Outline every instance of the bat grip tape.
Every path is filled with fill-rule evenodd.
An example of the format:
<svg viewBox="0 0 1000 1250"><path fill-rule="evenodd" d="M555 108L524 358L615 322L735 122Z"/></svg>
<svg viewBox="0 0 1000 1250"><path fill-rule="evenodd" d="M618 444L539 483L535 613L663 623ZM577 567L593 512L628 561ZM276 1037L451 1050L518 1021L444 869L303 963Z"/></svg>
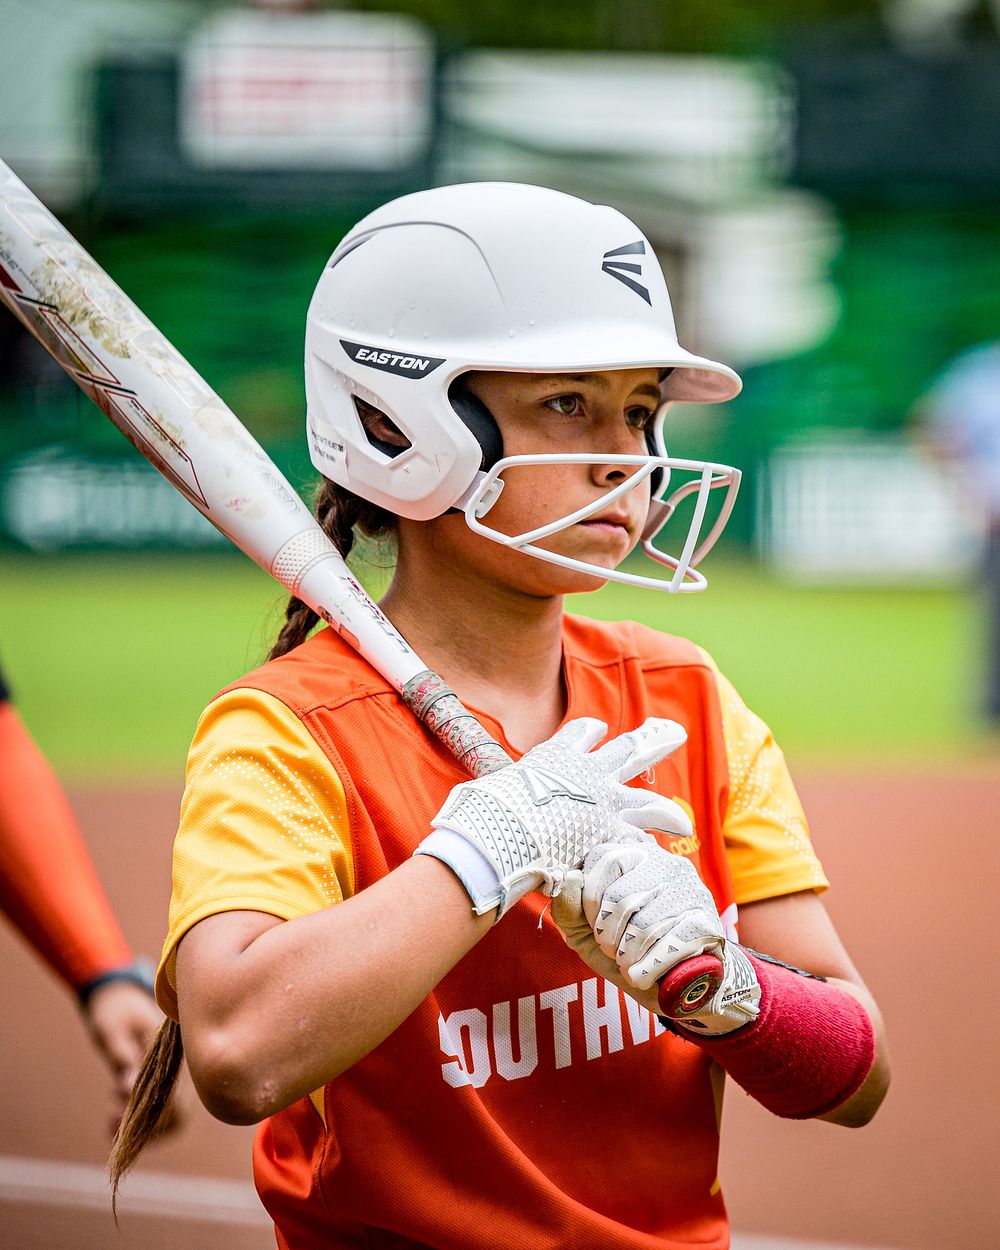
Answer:
<svg viewBox="0 0 1000 1250"><path fill-rule="evenodd" d="M403 700L413 713L433 733L472 776L477 778L511 763L510 758L499 743L489 734L444 681L431 670L424 670L406 683L401 692Z"/></svg>

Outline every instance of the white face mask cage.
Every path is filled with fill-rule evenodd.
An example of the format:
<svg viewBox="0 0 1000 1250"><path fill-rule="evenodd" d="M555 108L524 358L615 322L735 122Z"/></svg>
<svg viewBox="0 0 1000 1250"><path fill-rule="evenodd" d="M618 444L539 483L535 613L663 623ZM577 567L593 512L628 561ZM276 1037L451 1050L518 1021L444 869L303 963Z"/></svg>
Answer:
<svg viewBox="0 0 1000 1250"><path fill-rule="evenodd" d="M469 528L490 540L560 566L608 580L673 593L689 593L705 589L709 582L695 567L716 544L732 512L741 479L741 470L722 464L649 455L604 455L550 453L504 457L479 477L470 490L459 502ZM645 555L675 571L669 581L596 565L536 546L537 541L559 532L598 513L651 476L656 469L687 471L698 475L675 489L666 499L652 499L640 540ZM503 492L503 471L516 465L595 464L636 465L636 469L624 481L589 504L553 522L511 537L482 523ZM676 558L657 548L653 542L674 513L679 503L696 491L694 511L681 554ZM711 490L726 488L718 516L705 537L701 538Z"/></svg>

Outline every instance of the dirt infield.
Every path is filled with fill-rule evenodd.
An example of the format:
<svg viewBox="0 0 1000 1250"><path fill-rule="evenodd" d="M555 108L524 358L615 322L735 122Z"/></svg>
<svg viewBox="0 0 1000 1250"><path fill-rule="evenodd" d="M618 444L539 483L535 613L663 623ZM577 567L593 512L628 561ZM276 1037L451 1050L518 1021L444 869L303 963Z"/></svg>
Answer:
<svg viewBox="0 0 1000 1250"><path fill-rule="evenodd" d="M727 1096L722 1175L734 1225L763 1247L786 1238L921 1250L994 1250L1000 1243L1000 1195L994 1185L1000 1076L988 1057L1000 1028L993 962L992 909L1000 868L1000 760L964 775L936 775L930 770L882 777L800 771L799 786L833 887L827 903L851 951L886 1012L894 1063L894 1089L875 1123L858 1133L819 1123L794 1124L773 1119L733 1087ZM105 1162L110 1102L102 1070L88 1047L69 998L6 927L0 933L4 1012L0 1024L0 1244L37 1250L159 1250L183 1244L186 1250L262 1250L274 1241L248 1189L250 1131L213 1123L190 1096L184 1129L149 1152L120 1205L122 1232L115 1233L98 1170ZM109 892L136 949L153 954L162 938L168 892L170 845L179 795L175 788L76 788L71 795Z"/></svg>

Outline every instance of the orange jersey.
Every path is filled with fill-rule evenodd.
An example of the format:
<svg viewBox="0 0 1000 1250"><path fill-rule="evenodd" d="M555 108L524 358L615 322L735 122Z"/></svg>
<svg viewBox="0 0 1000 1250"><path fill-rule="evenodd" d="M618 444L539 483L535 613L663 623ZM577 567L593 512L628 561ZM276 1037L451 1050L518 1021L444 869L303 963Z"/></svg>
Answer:
<svg viewBox="0 0 1000 1250"><path fill-rule="evenodd" d="M256 1185L287 1250L340 1246L517 1248L602 1245L618 1248L728 1246L727 1219L716 1175L721 1075L697 1048L664 1031L651 1014L589 971L566 946L539 895L531 895L495 926L388 1040L311 1098L303 1099L262 1125L255 1148ZM251 907L290 919L306 910L303 881L312 880L316 907L336 902L385 875L411 855L450 790L465 777L451 756L412 718L393 689L329 629L244 679L217 701L259 700L259 721L286 736L269 748L264 727L248 752L217 737L204 755L196 738L175 861L174 904L158 982L162 1006L176 1015L172 971L177 942L196 920L220 910ZM791 790L757 777L759 828L779 824L763 813L769 795L788 808L781 852L753 868L744 862L754 839L746 794L734 812L730 792L731 755L718 671L694 645L631 624L607 625L569 617L564 626L564 665L571 717L589 715L606 720L613 737L652 715L674 718L688 728L688 743L637 784L680 800L695 816L693 837L658 836L666 847L693 859L730 928L736 920L731 858L753 890L769 879L772 893L825 885ZM260 862L255 865L248 814L255 806L262 828ZM306 811L301 796L325 776L327 797ZM508 748L501 726L485 715L486 726ZM258 800L238 793L252 777Z"/></svg>

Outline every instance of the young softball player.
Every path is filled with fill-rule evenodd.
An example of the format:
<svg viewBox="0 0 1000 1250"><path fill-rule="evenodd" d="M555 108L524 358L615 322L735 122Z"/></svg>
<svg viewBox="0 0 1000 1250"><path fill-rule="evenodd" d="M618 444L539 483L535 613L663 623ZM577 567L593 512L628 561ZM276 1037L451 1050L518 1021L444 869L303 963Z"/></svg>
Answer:
<svg viewBox="0 0 1000 1250"><path fill-rule="evenodd" d="M409 195L371 214L348 234L323 271L308 314L306 360L309 448L322 477L317 517L340 549L392 536L396 570L379 606L517 761L473 782L348 643L295 599L269 662L220 694L202 715L191 750L175 860L170 926L156 986L170 1020L148 1062L113 1162L118 1176L153 1130L180 1058L178 1020L195 1085L210 1111L230 1123L258 1122L254 1177L282 1247L616 1247L727 1247L730 1235L716 1168L723 1071L778 1114L861 1124L875 1112L888 1082L878 1015L816 895L826 884L780 752L707 655L691 642L630 623L602 624L564 614L563 597L617 580L685 591L705 584L695 566L722 526L698 536L711 490L722 491L724 521L739 475L728 467L670 460L663 437L670 402L728 400L741 385L732 370L679 347L663 276L642 232L619 212L538 187L478 183ZM714 954L708 993L660 1002L659 981L681 959ZM695 516L674 557L655 546L659 530L685 495ZM619 565L638 544L672 570L668 582Z"/></svg>

